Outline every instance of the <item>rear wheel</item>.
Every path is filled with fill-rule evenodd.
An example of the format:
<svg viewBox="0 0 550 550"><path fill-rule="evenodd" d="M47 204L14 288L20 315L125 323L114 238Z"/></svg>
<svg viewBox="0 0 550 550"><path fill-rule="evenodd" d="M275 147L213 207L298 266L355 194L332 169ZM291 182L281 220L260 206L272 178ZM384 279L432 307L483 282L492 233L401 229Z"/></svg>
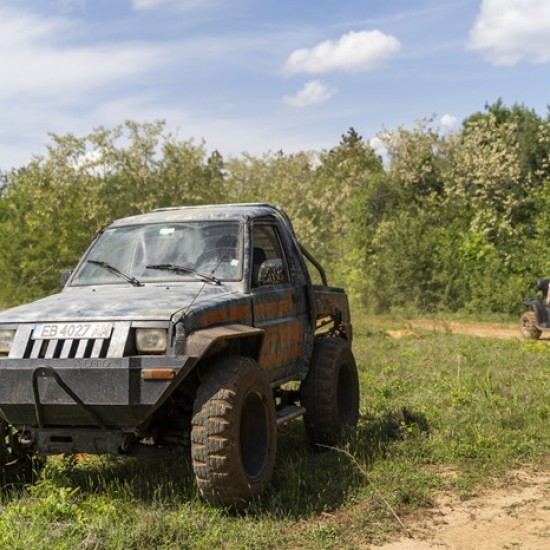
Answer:
<svg viewBox="0 0 550 550"><path fill-rule="evenodd" d="M534 311L525 312L525 313L521 316L520 325L520 329L523 337L527 339L532 339L536 340L540 338L542 331L536 327L536 319Z"/></svg>
<svg viewBox="0 0 550 550"><path fill-rule="evenodd" d="M310 368L305 380L301 383L301 403L306 409L304 416L304 422L307 436L312 444L332 446L338 443L345 431L354 428L357 424L359 413L359 385L356 364L351 350L347 342L343 339L331 337L324 337L317 340L315 344Z"/></svg>
<svg viewBox="0 0 550 550"><path fill-rule="evenodd" d="M213 504L228 506L243 505L261 493L269 482L273 472L276 449L276 428L275 405L271 389L263 371L254 360L243 357L227 357L212 365L205 375L197 392L192 421L191 440L192 462L199 490L204 499Z"/></svg>

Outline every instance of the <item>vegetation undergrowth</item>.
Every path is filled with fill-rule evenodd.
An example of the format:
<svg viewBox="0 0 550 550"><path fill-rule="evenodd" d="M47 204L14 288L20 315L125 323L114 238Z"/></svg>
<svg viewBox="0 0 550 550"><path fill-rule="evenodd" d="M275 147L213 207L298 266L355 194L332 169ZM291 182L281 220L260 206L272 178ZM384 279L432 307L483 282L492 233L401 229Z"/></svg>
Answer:
<svg viewBox="0 0 550 550"><path fill-rule="evenodd" d="M384 328L365 317L356 317L354 349L361 375L361 417L357 430L337 449L312 451L306 444L301 421L295 421L280 432L277 463L273 482L262 498L238 513L213 508L202 503L197 493L189 460L182 456L163 461L102 457L49 457L34 485L6 487L1 496L0 548L53 549L229 548L350 548L383 540L388 533L403 529L394 514L406 525L410 514L432 505L435 492L452 491L466 498L517 466L540 463L550 455L550 406L547 398L550 387L550 372L547 366L550 349L548 342L507 341L424 331L397 340L390 338ZM404 326L395 320L394 329Z"/></svg>

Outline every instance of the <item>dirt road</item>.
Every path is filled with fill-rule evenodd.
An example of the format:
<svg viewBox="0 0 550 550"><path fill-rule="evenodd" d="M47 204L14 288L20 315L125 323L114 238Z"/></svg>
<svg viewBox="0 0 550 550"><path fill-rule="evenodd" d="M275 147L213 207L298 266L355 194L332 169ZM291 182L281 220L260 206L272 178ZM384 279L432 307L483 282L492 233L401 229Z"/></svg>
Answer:
<svg viewBox="0 0 550 550"><path fill-rule="evenodd" d="M396 338L413 334L415 329L419 329L431 331L437 331L458 334L465 334L475 336L502 339L521 339L522 337L519 328L519 321L517 326L505 324L446 321L420 319L407 321L403 324L407 327L399 330L388 330L387 333L391 336ZM542 338L549 338L545 336Z"/></svg>
<svg viewBox="0 0 550 550"><path fill-rule="evenodd" d="M378 547L382 550L501 550L507 549L536 550L550 549L550 463L545 469L512 471L505 486L495 489L485 491L478 497L462 502L455 496L442 495L439 499L436 507L421 519L406 524L413 537L403 537Z"/></svg>

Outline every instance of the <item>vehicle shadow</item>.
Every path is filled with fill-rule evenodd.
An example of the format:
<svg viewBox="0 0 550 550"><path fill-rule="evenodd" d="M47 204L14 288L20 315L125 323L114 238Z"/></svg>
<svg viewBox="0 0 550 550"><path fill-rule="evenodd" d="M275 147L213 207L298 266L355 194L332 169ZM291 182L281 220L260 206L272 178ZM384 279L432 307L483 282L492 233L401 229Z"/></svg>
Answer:
<svg viewBox="0 0 550 550"><path fill-rule="evenodd" d="M429 425L425 415L404 408L394 411L389 411L378 416L362 416L356 429L345 438L339 446L314 448L308 445L300 422L296 422L281 434L279 441L278 459L273 481L264 498L256 504L255 510L261 513L277 511L281 516L294 519L300 519L313 515L338 509L357 488L368 483L368 471L374 462L384 460L391 445L414 432L429 432Z"/></svg>
<svg viewBox="0 0 550 550"><path fill-rule="evenodd" d="M267 514L271 516L297 520L338 509L357 488L368 483L368 468L374 461L383 460L392 444L406 436L412 430L429 431L428 422L422 414L404 408L377 416L362 416L356 429L337 447L315 448L308 444L302 422L297 420L279 431L277 458L273 479L262 496L241 510L226 512L232 514L245 514L250 517ZM61 486L78 487L80 494L94 493L141 502L146 505L160 502L175 505L203 506L195 482L190 458L183 453L170 458L157 460L104 456L81 456L49 457L40 478Z"/></svg>

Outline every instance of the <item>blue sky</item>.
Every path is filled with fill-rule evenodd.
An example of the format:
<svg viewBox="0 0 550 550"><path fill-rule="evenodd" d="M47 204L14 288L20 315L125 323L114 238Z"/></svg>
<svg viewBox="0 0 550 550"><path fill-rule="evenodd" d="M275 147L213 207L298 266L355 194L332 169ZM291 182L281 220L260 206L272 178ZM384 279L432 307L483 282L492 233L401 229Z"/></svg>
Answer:
<svg viewBox="0 0 550 550"><path fill-rule="evenodd" d="M368 141L381 131L403 125L410 128L414 121L434 114L443 131L457 130L462 119L501 97L507 105L519 102L545 116L550 99L550 0L279 0L273 3L266 0L0 0L0 170L24 165L35 154L44 154L49 133L84 135L101 126L112 127L128 119L145 122L161 118L180 139L204 140L209 150L216 148L225 156L237 156L245 151L256 155L279 150L286 152L334 147L351 125Z"/></svg>

